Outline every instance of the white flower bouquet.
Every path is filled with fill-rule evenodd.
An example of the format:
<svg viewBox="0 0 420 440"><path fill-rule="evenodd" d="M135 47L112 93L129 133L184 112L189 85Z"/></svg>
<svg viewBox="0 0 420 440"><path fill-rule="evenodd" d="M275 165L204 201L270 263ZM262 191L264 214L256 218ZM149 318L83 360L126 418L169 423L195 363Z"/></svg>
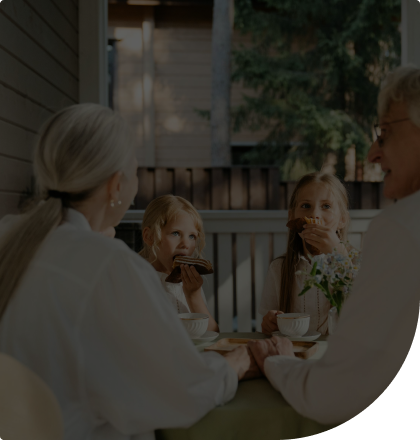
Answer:
<svg viewBox="0 0 420 440"><path fill-rule="evenodd" d="M297 271L296 275L305 274L306 278L303 289L299 296L303 295L314 286L322 291L333 307L336 307L339 314L343 304L350 292L355 278L360 268L360 254L356 249L351 249L347 257L339 253L334 249L333 253L314 256L309 256L312 266L311 272L301 271Z"/></svg>

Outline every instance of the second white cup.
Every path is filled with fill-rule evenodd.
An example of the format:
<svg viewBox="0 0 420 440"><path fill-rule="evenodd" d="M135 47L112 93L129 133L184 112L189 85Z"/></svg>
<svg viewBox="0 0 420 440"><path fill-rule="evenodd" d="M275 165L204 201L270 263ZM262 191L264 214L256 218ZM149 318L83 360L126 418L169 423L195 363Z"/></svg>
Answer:
<svg viewBox="0 0 420 440"><path fill-rule="evenodd" d="M286 313L277 315L277 322L279 330L283 335L295 337L299 337L304 335L308 332L310 320L310 315L306 314L298 313Z"/></svg>

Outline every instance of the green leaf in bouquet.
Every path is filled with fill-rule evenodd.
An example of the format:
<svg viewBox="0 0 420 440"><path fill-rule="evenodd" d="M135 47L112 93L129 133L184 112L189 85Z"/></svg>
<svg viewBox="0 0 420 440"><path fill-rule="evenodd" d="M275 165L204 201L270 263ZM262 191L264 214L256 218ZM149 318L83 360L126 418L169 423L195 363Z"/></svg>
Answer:
<svg viewBox="0 0 420 440"><path fill-rule="evenodd" d="M306 286L298 296L302 296L303 295L309 290L310 290L311 286Z"/></svg>
<svg viewBox="0 0 420 440"><path fill-rule="evenodd" d="M317 267L318 263L316 261L310 273L311 276L315 276L316 275Z"/></svg>

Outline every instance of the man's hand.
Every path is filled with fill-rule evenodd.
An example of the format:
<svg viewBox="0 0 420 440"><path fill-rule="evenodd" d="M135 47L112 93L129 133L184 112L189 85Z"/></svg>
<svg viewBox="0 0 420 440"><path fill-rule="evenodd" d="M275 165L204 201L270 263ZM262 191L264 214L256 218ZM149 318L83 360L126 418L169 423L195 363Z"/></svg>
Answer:
<svg viewBox="0 0 420 440"><path fill-rule="evenodd" d="M278 331L277 316L278 314L282 314L283 312L276 310L271 310L263 317L262 324L262 332L270 337L273 331Z"/></svg>
<svg viewBox="0 0 420 440"><path fill-rule="evenodd" d="M337 250L345 255L347 254L344 246L340 244L340 240L337 234L335 229L332 229L326 226L315 224L305 224L303 232L299 234L302 239L309 244L315 246L321 253L325 254L329 254L333 252L334 248L337 248Z"/></svg>
<svg viewBox="0 0 420 440"><path fill-rule="evenodd" d="M244 380L253 379L262 376L262 374L253 355L248 347L244 345L237 348L223 355L231 367L235 370L238 375L238 380Z"/></svg>
<svg viewBox="0 0 420 440"><path fill-rule="evenodd" d="M283 355L290 356L294 357L293 344L288 338L274 336L269 339L265 339L250 341L248 341L248 347L250 348L251 352L255 359L261 372L264 373L264 362L267 357L278 355Z"/></svg>
<svg viewBox="0 0 420 440"><path fill-rule="evenodd" d="M186 296L190 296L195 294L200 291L203 284L203 280L201 276L197 271L194 266L190 266L183 264L180 265L181 271L181 278L183 285L183 291Z"/></svg>

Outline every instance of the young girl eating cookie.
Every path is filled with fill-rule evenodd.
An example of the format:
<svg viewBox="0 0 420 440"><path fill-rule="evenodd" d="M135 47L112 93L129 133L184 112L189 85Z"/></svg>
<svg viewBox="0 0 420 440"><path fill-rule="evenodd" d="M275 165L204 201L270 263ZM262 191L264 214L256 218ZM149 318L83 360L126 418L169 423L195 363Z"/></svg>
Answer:
<svg viewBox="0 0 420 440"><path fill-rule="evenodd" d="M306 313L311 315L309 331L317 331L326 335L328 328L327 319L329 310L331 306L324 294L314 287L301 296L297 296L302 291L305 280L305 275L296 275L297 270L304 270L310 267L308 256L308 248L317 250L323 254L332 253L334 249L346 256L352 247L346 243L349 223L348 198L346 190L338 178L332 175L318 172L306 175L300 179L292 195L289 205L289 220L301 218L316 219L312 224L305 224L301 233L290 228L286 253L271 263L260 302L259 313L263 315L262 330L266 335L278 330L276 315L280 313Z"/></svg>
<svg viewBox="0 0 420 440"><path fill-rule="evenodd" d="M143 248L139 254L150 262L156 271L167 294L177 313L203 313L209 316L208 331L219 331L218 326L208 310L202 286L204 280L194 267L186 264L181 264L181 282L177 283L165 282L166 278L171 274L175 257L182 256L201 258L201 254L205 245L205 238L202 220L199 214L192 204L181 197L170 195L166 195L157 198L148 205L144 214L142 226Z"/></svg>

